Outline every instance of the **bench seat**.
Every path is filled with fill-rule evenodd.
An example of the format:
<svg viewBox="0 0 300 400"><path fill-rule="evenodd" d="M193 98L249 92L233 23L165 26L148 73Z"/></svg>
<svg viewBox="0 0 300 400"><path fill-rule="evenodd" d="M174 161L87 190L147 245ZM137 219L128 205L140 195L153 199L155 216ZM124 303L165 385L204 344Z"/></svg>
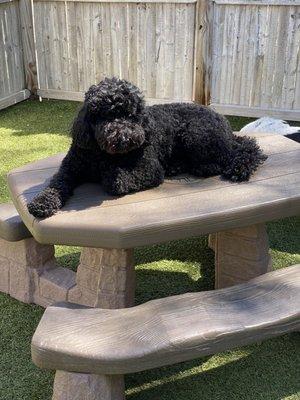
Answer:
<svg viewBox="0 0 300 400"><path fill-rule="evenodd" d="M32 357L35 364L42 368L76 372L110 375L136 372L197 358L300 329L300 265L268 273L243 284L220 290L180 295L156 300L131 308L115 310L95 309L64 303L52 306L47 309L33 337L32 344Z"/></svg>
<svg viewBox="0 0 300 400"><path fill-rule="evenodd" d="M7 203L3 203L5 204L0 204L0 238L10 242L19 241L28 238L32 236L28 229L26 227L13 204Z"/></svg>

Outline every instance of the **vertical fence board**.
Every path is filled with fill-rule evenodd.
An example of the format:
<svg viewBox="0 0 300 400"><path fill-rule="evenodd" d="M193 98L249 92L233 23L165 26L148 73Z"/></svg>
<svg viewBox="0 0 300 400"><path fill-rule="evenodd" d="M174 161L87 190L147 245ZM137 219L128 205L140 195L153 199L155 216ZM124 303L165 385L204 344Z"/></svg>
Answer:
<svg viewBox="0 0 300 400"><path fill-rule="evenodd" d="M282 11L278 16L278 26L276 38L276 45L279 51L275 52L274 69L273 91L272 94L272 107L277 108L281 108L281 96L283 85L283 80L285 73L285 61L286 46L285 48L286 40L286 32L288 32L288 15L289 7L285 7Z"/></svg>
<svg viewBox="0 0 300 400"><path fill-rule="evenodd" d="M255 64L255 71L253 80L253 84L252 99L250 99L251 106L256 107L260 107L261 101L262 83L263 69L265 60L265 51L267 44L267 31L268 27L265 22L267 12L267 8L256 7L253 11L255 13L257 12L258 17L256 21L257 31L256 42L257 40L256 55L254 52Z"/></svg>
<svg viewBox="0 0 300 400"><path fill-rule="evenodd" d="M287 44L286 63L286 68L284 77L283 94L283 105L289 108L293 109L296 105L299 100L299 91L297 97L296 86L296 82L300 75L300 7L289 7L289 40Z"/></svg>
<svg viewBox="0 0 300 400"><path fill-rule="evenodd" d="M37 71L35 46L34 37L33 17L32 12L32 5L31 0L18 0L18 4L20 12L20 17L19 24L21 31L23 53L25 73L26 75L26 87L35 94L38 86L37 77Z"/></svg>
<svg viewBox="0 0 300 400"><path fill-rule="evenodd" d="M147 7L147 15L146 26L150 26L152 29L146 29L146 73L147 79L145 83L146 89L146 96L150 98L156 98L156 79L155 79L157 72L155 55L156 43L156 31L152 28L155 27L156 11L156 6L152 5L151 7ZM132 77L133 82L135 77ZM135 6L131 6L132 8Z"/></svg>
<svg viewBox="0 0 300 400"><path fill-rule="evenodd" d="M174 4L170 4L165 6L164 15L165 37L165 77L164 94L164 98L174 98L174 74L175 52L175 8Z"/></svg>
<svg viewBox="0 0 300 400"><path fill-rule="evenodd" d="M158 71L162 71L164 64L164 51L163 24L163 4L156 4L156 19L155 23L156 31L156 46L154 55L157 68ZM164 75L160 73L156 73L156 96L159 98L163 98L164 86Z"/></svg>
<svg viewBox="0 0 300 400"><path fill-rule="evenodd" d="M193 97L193 82L194 66L195 62L194 58L195 52L194 53L195 41L195 33L194 35L195 27L195 22L196 18L194 5L190 4L185 4L184 7L186 10L186 21L184 33L184 41L185 45L184 58L184 66L183 79L185 92L182 98L186 100L191 100ZM210 50L209 46L206 47L207 55L206 59L210 59ZM208 79L210 66L207 64L207 71L205 79Z"/></svg>
<svg viewBox="0 0 300 400"><path fill-rule="evenodd" d="M93 22L93 31L94 41L93 45L94 65L94 83L101 81L103 79L104 67L104 60L103 37L103 20L102 9L101 4L94 4L91 10L94 17Z"/></svg>
<svg viewBox="0 0 300 400"><path fill-rule="evenodd" d="M244 29L242 18L239 18L238 13L234 13L235 18L234 19L234 26L233 39L232 37L233 43L233 53L231 69L232 78L231 83L231 95L229 100L231 104L239 104L240 99L239 99L241 87L240 82L241 84L241 78L242 70L240 66L241 59L240 59L242 40Z"/></svg>
<svg viewBox="0 0 300 400"><path fill-rule="evenodd" d="M212 61L211 59L212 67L211 92L211 101L216 104L220 103L219 95L220 91L221 58L220 45L222 42L222 36L223 30L221 29L220 18L220 7L215 7L214 5L214 9L212 23L212 34L213 38L212 43ZM201 84L202 79L199 79Z"/></svg>
<svg viewBox="0 0 300 400"><path fill-rule="evenodd" d="M128 4L128 27L129 31L128 36L129 40L128 41L128 56L129 74L130 78L133 82L137 82L138 77L137 76L137 67L136 69L137 61L138 44L137 29L137 6L130 4ZM155 90L154 68L152 68L150 74L151 78L149 86L147 88L150 92L154 92ZM148 38L148 42L152 37L155 32L151 32ZM151 46L146 47L152 49L153 42L151 40Z"/></svg>
<svg viewBox="0 0 300 400"><path fill-rule="evenodd" d="M198 0L196 11L195 20L194 67L193 98L196 101L202 104L209 104L212 96L214 96L214 92L213 87L216 88L217 80L211 80L211 68L219 54L213 52L212 41L214 37L218 37L220 31L219 26L216 26L213 18L215 5L209 0ZM218 43L216 41L216 48Z"/></svg>
<svg viewBox="0 0 300 400"><path fill-rule="evenodd" d="M47 64L48 60L48 56L47 52L45 48L41 49L41 55L39 58L38 79L39 85L43 87L48 88L48 75L46 69ZM40 20L41 22L41 31L39 35L37 35L36 40L36 49L42 48L41 47L40 41L46 40L45 35L45 34L48 30L47 22L48 20L44 12L44 8L43 8L38 5L35 8L34 12L35 14L35 18Z"/></svg>
<svg viewBox="0 0 300 400"><path fill-rule="evenodd" d="M67 24L68 39L69 41L68 45L69 49L69 57L68 62L70 65L70 81L68 90L73 90L77 93L79 90L79 82L77 78L78 76L77 50L76 33L76 26L74 23L76 16L76 9L75 11L76 5L72 2L67 2L66 6Z"/></svg>

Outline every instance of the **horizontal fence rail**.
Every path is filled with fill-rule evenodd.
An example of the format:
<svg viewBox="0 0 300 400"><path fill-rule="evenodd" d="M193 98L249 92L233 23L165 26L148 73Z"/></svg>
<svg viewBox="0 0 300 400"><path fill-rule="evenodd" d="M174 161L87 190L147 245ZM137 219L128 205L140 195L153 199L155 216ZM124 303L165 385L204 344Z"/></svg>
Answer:
<svg viewBox="0 0 300 400"><path fill-rule="evenodd" d="M250 6L257 5L264 5L273 6L280 5L284 6L295 5L300 5L300 0L209 0L217 4L230 5L252 5Z"/></svg>
<svg viewBox="0 0 300 400"><path fill-rule="evenodd" d="M196 0L99 0L51 0L51 2L66 2L66 1L74 3L131 3L140 4L155 3L180 4L184 4L195 3L198 1ZM33 0L36 1L43 2L47 2L50 0Z"/></svg>

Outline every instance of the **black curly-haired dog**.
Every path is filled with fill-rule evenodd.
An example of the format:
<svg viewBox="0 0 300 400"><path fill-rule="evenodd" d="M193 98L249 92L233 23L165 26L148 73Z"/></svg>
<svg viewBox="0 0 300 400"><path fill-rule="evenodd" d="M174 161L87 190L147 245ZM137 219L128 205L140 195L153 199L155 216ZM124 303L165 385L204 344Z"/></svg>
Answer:
<svg viewBox="0 0 300 400"><path fill-rule="evenodd" d="M121 195L157 186L163 182L165 176L173 176L178 174L187 173L197 176L206 177L220 174L223 178L236 182L248 180L250 176L266 158L254 140L247 137L238 137L234 135L226 119L209 108L194 104L176 103L145 107L143 96L139 89L129 82L115 78L107 78L98 84L90 87L86 94L84 103L73 124L72 131L73 140L69 151L64 159L58 172L51 180L49 186L36 196L28 205L29 212L36 217L42 218L51 216L62 207L72 194L75 187L85 182L99 182L107 192L113 195Z"/></svg>

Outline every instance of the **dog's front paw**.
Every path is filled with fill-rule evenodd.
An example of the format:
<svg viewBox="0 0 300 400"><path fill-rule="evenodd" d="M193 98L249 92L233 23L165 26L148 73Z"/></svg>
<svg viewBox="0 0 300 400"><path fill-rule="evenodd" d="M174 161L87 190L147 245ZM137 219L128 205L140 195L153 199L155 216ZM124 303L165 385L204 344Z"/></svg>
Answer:
<svg viewBox="0 0 300 400"><path fill-rule="evenodd" d="M27 206L28 210L30 214L37 218L45 218L49 217L53 215L62 207L62 203L61 199L57 190L52 188L47 188L35 197Z"/></svg>

